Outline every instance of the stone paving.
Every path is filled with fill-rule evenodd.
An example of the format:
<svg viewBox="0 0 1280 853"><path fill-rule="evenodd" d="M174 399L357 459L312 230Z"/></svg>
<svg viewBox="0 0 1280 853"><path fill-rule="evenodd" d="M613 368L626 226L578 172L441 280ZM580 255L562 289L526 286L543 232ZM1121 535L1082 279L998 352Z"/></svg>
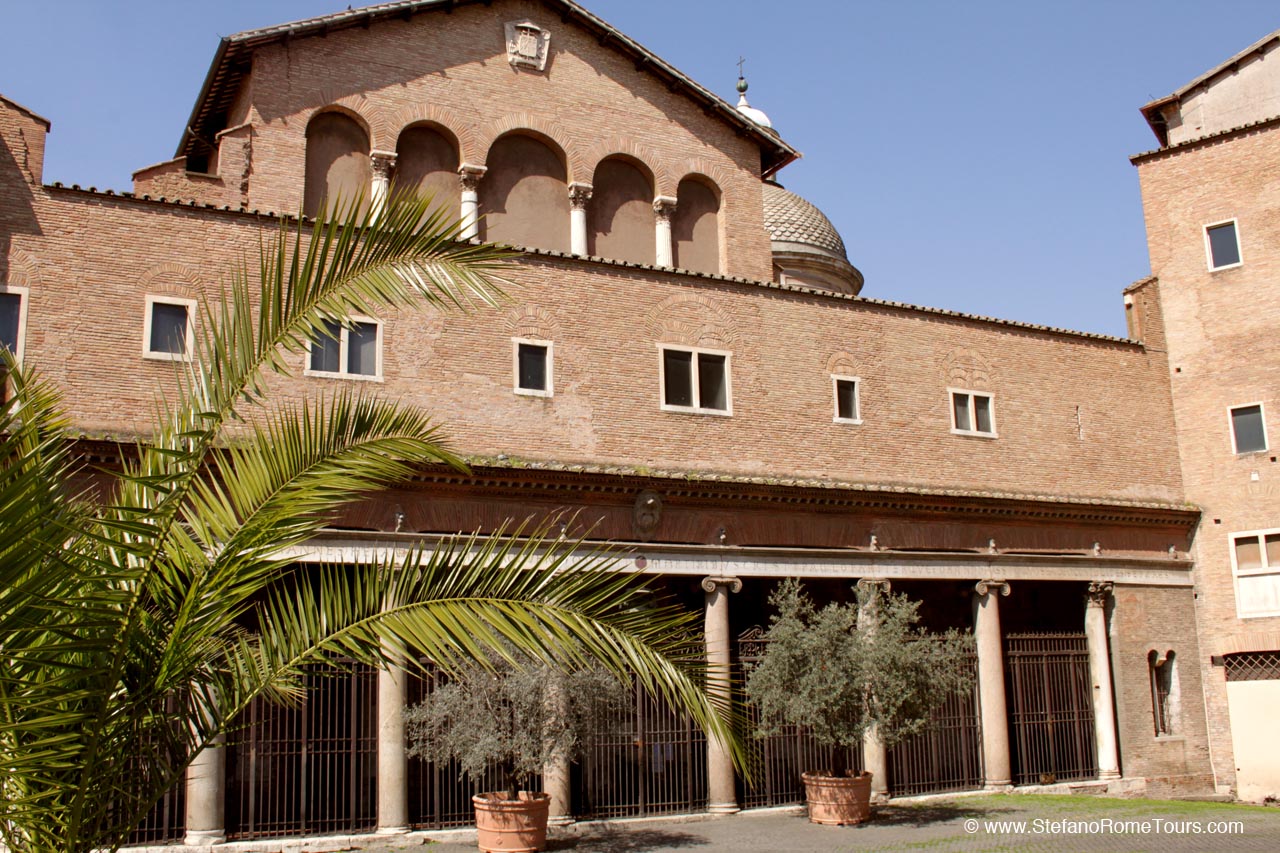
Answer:
<svg viewBox="0 0 1280 853"><path fill-rule="evenodd" d="M1025 851L1032 853L1091 851L1179 853L1186 851L1280 851L1280 808L1213 803L1064 796L1013 795L954 798L879 807L870 823L854 827L826 827L810 824L799 809L756 810L729 817L692 817L587 823L553 830L547 851L581 851L593 853L702 853L711 851L801 853L860 851ZM456 832L426 834L441 840L405 839L411 848L431 853L472 853L475 833ZM391 847L365 847L366 853L390 853Z"/></svg>

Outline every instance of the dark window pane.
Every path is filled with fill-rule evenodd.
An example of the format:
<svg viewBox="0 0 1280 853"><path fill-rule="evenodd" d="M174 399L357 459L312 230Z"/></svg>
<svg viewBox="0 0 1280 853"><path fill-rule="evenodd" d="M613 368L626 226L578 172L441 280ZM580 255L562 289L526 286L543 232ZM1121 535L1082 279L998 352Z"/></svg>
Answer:
<svg viewBox="0 0 1280 853"><path fill-rule="evenodd" d="M1237 454L1266 450L1266 441L1261 406L1255 405L1231 409L1231 417Z"/></svg>
<svg viewBox="0 0 1280 853"><path fill-rule="evenodd" d="M991 399L987 397L974 395L974 403L976 427L976 431L984 433L994 433L991 412Z"/></svg>
<svg viewBox="0 0 1280 853"><path fill-rule="evenodd" d="M340 371L340 342L341 326L337 321L322 321L317 339L312 345L310 363L310 369L314 371L336 373Z"/></svg>
<svg viewBox="0 0 1280 853"><path fill-rule="evenodd" d="M701 353L698 358L699 384L699 406L705 409L728 410L728 394L726 374L726 356Z"/></svg>
<svg viewBox="0 0 1280 853"><path fill-rule="evenodd" d="M1214 268L1232 265L1240 262L1240 256L1234 223L1228 223L1223 225L1215 226L1208 229L1212 264Z"/></svg>
<svg viewBox="0 0 1280 853"><path fill-rule="evenodd" d="M683 351L666 349L663 352L663 366L664 376L663 401L665 405L680 406L693 406L692 373L692 353Z"/></svg>
<svg viewBox="0 0 1280 853"><path fill-rule="evenodd" d="M354 323L348 331L348 360L347 372L351 374L373 376L377 374L378 337L377 324L368 323Z"/></svg>
<svg viewBox="0 0 1280 853"><path fill-rule="evenodd" d="M532 344L520 343L518 347L518 387L524 390L547 391L547 358L548 350L546 346Z"/></svg>
<svg viewBox="0 0 1280 853"><path fill-rule="evenodd" d="M152 306L151 326L149 348L151 352L185 355L186 351L188 316L188 308L184 305L154 302Z"/></svg>
<svg viewBox="0 0 1280 853"><path fill-rule="evenodd" d="M0 347L5 348L16 355L21 303L21 295L13 293L0 293Z"/></svg>
<svg viewBox="0 0 1280 853"><path fill-rule="evenodd" d="M856 394L856 383L852 380L838 379L836 383L837 417L849 420L854 420L858 418Z"/></svg>
<svg viewBox="0 0 1280 853"><path fill-rule="evenodd" d="M969 411L969 395L965 394L955 393L953 396L953 407L955 428L958 430L969 431L972 429Z"/></svg>

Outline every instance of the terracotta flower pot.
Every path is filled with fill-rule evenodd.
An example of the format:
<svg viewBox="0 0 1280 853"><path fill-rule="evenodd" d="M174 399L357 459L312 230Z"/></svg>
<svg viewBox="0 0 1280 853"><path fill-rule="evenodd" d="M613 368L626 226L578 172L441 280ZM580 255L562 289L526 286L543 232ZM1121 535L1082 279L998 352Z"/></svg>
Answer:
<svg viewBox="0 0 1280 853"><path fill-rule="evenodd" d="M811 822L828 825L850 825L860 823L870 819L871 772L864 772L857 776L838 777L807 773L801 774L805 784L809 818Z"/></svg>
<svg viewBox="0 0 1280 853"><path fill-rule="evenodd" d="M550 795L546 793L521 791L518 800L507 800L503 792L484 793L473 796L479 849L488 853L533 853L545 849L550 801Z"/></svg>

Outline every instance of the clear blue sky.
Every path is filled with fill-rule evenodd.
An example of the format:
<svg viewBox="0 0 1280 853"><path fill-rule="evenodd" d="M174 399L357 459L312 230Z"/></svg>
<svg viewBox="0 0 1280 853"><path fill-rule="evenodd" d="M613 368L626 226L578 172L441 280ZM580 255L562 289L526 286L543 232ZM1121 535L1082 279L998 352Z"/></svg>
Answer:
<svg viewBox="0 0 1280 853"><path fill-rule="evenodd" d="M1120 289L1149 272L1136 174L1126 157L1156 145L1138 111L1280 26L1277 0L1079 0L1051 3L1044 0L876 0L872 2L721 0L589 0L584 5L714 91L733 101L738 56L746 56L751 101L806 158L781 172L781 182L823 208L843 234L852 262L866 274L868 296L1111 334L1124 334ZM171 157L221 35L345 9L341 0L6 0L0 32L0 92L52 120L45 180L128 190L131 171Z"/></svg>

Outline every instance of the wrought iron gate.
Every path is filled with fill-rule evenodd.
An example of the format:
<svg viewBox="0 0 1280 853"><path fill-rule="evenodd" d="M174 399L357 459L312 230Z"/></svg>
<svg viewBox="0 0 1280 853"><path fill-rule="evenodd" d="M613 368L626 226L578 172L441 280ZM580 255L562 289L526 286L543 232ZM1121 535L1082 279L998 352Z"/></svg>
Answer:
<svg viewBox="0 0 1280 853"><path fill-rule="evenodd" d="M977 667L976 653L968 653L956 663L968 669L973 676L973 687L969 691L951 696L933 717L930 728L888 750L889 791L894 796L901 796L981 788L983 780L981 753L981 730L978 706Z"/></svg>
<svg viewBox="0 0 1280 853"><path fill-rule="evenodd" d="M297 708L288 708L260 701L253 702L228 739L226 821L228 838L241 839L271 836L368 831L376 826L376 673L368 667L357 667L348 672L332 668L318 669L307 679L307 696Z"/></svg>
<svg viewBox="0 0 1280 853"><path fill-rule="evenodd" d="M706 758L706 737L689 716L674 711L668 704L636 690L634 707L603 721L587 746L581 764L574 811L580 817L598 818L687 812L705 809L707 801Z"/></svg>
<svg viewBox="0 0 1280 853"><path fill-rule="evenodd" d="M149 845L180 841L185 835L185 780L183 778L159 800L143 822L130 833L126 841L126 845Z"/></svg>
<svg viewBox="0 0 1280 853"><path fill-rule="evenodd" d="M1084 634L1041 634L1009 634L1005 639L1005 663L1013 780L1015 784L1043 784L1096 777L1098 773L1096 742L1087 642Z"/></svg>
<svg viewBox="0 0 1280 853"><path fill-rule="evenodd" d="M833 750L815 742L806 728L791 726L783 727L779 734L766 737L755 736L759 721L759 710L748 703L744 708L748 724L744 742L752 779L748 781L740 779L740 800L744 808L765 807L799 803L805 801L804 786L800 775L805 772L829 768L834 765ZM764 630L757 626L738 635L738 658L744 669L759 660L764 650ZM849 769L860 773L864 765L861 747L847 749L845 759Z"/></svg>

